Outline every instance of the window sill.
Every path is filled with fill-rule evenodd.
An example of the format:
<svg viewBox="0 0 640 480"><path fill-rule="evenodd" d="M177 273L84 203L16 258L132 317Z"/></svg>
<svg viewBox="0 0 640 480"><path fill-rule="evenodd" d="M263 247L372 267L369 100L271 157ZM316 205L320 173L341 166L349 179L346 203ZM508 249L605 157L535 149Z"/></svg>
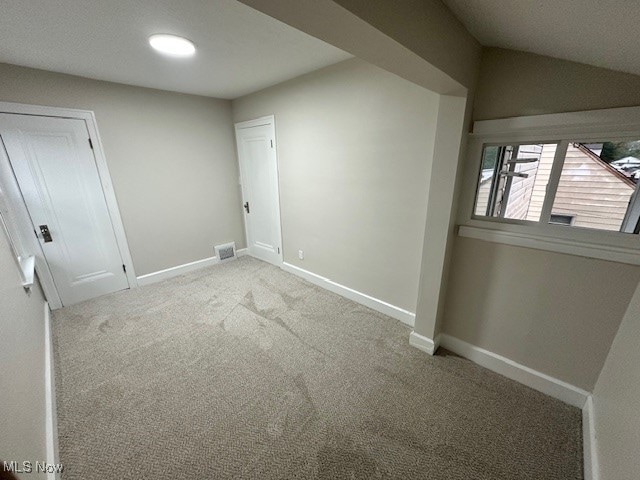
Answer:
<svg viewBox="0 0 640 480"><path fill-rule="evenodd" d="M535 234L528 234L511 232L494 229L459 225L458 236L477 239L490 242L554 252L633 265L640 265L640 250L632 248L618 247L557 238Z"/></svg>

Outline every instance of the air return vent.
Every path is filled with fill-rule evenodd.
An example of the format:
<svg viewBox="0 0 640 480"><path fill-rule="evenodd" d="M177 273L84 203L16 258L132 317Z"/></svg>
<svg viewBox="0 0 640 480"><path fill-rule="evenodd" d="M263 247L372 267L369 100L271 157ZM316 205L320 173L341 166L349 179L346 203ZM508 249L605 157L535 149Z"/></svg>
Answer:
<svg viewBox="0 0 640 480"><path fill-rule="evenodd" d="M223 244L214 247L215 255L218 259L218 263L226 262L237 258L236 253L235 242Z"/></svg>

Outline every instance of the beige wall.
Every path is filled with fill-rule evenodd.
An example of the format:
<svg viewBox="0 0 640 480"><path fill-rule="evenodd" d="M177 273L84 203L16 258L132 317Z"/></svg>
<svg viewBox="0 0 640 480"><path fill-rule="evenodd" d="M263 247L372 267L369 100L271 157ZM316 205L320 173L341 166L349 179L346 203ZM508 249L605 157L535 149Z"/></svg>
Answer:
<svg viewBox="0 0 640 480"><path fill-rule="evenodd" d="M453 108L457 100L446 101L448 113L442 116L443 122L456 127L462 121L464 131L468 131L471 120L471 108L481 55L481 46L440 0L410 0L402 2L388 2L381 0L274 0L267 2L259 0L239 0L250 6L390 72L445 97L461 97L466 99L466 109ZM445 176L438 179L429 194L429 203L433 209L437 205L446 205L429 217L439 219L425 225L424 242L428 244L420 261L424 275L421 275L415 327L416 332L430 338L434 337L443 318L445 292L450 262L457 198L454 192L460 182L456 171L460 169L460 159L464 154L465 138L458 138L451 142L451 129L437 128L436 134L439 153L435 165ZM441 222L443 213L448 216L449 229Z"/></svg>
<svg viewBox="0 0 640 480"><path fill-rule="evenodd" d="M640 105L640 76L633 75L523 52L494 48L483 48L482 59L474 108L474 120L482 120L518 116L631 106Z"/></svg>
<svg viewBox="0 0 640 480"><path fill-rule="evenodd" d="M269 0L238 0L243 3L306 33L322 40L401 77L442 95L465 96L475 85L481 48L479 44L440 0L404 0L400 2L391 2L383 0Z"/></svg>
<svg viewBox="0 0 640 480"><path fill-rule="evenodd" d="M0 425L0 461L46 461L45 431L45 341L44 298L39 287L35 286L31 294L27 295L21 285L21 278L2 226L0 228ZM33 473L29 478L45 478L45 475Z"/></svg>
<svg viewBox="0 0 640 480"><path fill-rule="evenodd" d="M470 98L463 98L441 95L439 101L434 150L427 206L427 214L424 231L418 292L418 298L414 331L418 334L433 340L439 330L442 319L454 235L457 200L454 194L458 188L460 159L464 151L465 126L470 122Z"/></svg>
<svg viewBox="0 0 640 480"><path fill-rule="evenodd" d="M640 275L640 267L457 237L452 254L453 260L445 303L442 330L446 333L588 390L592 390ZM640 104L640 77L605 70L520 52L490 48L484 49L474 111L475 119L484 119ZM477 169L465 168L463 186L476 184ZM458 223L464 223L463 208L462 201L458 213Z"/></svg>
<svg viewBox="0 0 640 480"><path fill-rule="evenodd" d="M271 114L275 115L279 162L284 258L287 262L407 310L415 311L422 242L426 215L429 175L433 152L438 103L437 95L362 61L353 59L234 101L233 108L235 121L243 121ZM297 252L304 249L305 259L299 261Z"/></svg>
<svg viewBox="0 0 640 480"><path fill-rule="evenodd" d="M137 276L213 256L213 245L234 240L239 248L245 247L230 101L160 91L98 81L4 64L0 64L0 101L94 110L96 116Z"/></svg>
<svg viewBox="0 0 640 480"><path fill-rule="evenodd" d="M445 333L504 356L529 367L590 391L594 386L626 308L640 278L639 267L458 237L455 242L450 285L447 295Z"/></svg>
<svg viewBox="0 0 640 480"><path fill-rule="evenodd" d="M597 439L596 448L601 480L634 480L638 478L640 470L640 457L637 450L640 445L640 374L640 349L638 345L640 337L640 285L639 285L625 314L593 393L595 427Z"/></svg>
<svg viewBox="0 0 640 480"><path fill-rule="evenodd" d="M400 2L390 2L386 0L334 0L339 4L360 17L381 31L418 55L468 88L473 88L477 79L481 48L479 42L468 32L464 26L440 0L404 0Z"/></svg>

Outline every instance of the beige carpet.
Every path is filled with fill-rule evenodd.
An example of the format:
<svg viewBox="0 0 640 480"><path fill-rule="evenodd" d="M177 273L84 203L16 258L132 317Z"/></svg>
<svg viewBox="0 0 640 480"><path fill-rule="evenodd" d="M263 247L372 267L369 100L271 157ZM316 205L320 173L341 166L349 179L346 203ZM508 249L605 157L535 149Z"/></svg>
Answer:
<svg viewBox="0 0 640 480"><path fill-rule="evenodd" d="M64 479L206 479L347 478L351 479L410 478L467 480L474 479L582 479L581 411L447 353L432 358L408 345L409 329L397 321L307 283L268 264L246 257L237 261L202 270L157 284L111 295L55 312L54 321L60 454L65 467Z"/></svg>

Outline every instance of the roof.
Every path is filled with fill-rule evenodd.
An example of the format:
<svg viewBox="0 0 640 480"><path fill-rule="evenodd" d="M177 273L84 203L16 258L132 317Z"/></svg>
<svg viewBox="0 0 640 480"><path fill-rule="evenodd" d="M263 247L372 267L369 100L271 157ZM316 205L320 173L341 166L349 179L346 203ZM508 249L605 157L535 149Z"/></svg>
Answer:
<svg viewBox="0 0 640 480"><path fill-rule="evenodd" d="M608 163L604 161L597 155L589 149L582 144L578 143L573 144L581 151L586 154L592 159L600 164L604 168L631 187L635 188L636 184L629 178Z"/></svg>

